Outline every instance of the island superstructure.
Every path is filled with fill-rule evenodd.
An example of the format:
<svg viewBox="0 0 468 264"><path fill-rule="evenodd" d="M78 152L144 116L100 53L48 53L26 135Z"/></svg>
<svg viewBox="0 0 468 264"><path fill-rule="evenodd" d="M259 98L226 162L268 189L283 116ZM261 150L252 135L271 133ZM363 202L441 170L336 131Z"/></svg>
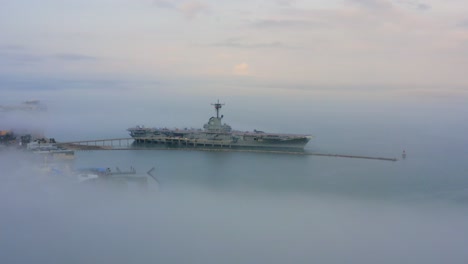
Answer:
<svg viewBox="0 0 468 264"><path fill-rule="evenodd" d="M202 129L187 129L147 128L143 126L138 126L128 129L132 138L138 143L165 144L180 146L209 147L247 147L256 148L260 147L265 148L298 148L303 149L306 144L311 140L312 135L298 134L266 133L262 131L244 131L232 130L231 126L221 122L224 116L219 113L223 105L219 102L212 104L216 111L216 117L211 117Z"/></svg>

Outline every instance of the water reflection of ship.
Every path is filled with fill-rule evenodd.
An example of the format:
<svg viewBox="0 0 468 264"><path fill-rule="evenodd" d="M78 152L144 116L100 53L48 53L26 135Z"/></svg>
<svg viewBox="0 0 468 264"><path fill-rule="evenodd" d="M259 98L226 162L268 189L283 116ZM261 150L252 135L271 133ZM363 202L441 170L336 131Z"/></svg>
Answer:
<svg viewBox="0 0 468 264"><path fill-rule="evenodd" d="M303 134L294 134L266 133L255 129L253 132L232 130L231 126L222 123L223 115L219 116L219 112L223 105L225 105L218 102L213 104L216 111L216 117L211 117L202 129L188 129L146 128L142 126L138 126L128 129L130 135L134 138L136 143L150 143L163 144L175 146L214 147L245 147L282 148L303 149L306 144L311 140L312 136Z"/></svg>

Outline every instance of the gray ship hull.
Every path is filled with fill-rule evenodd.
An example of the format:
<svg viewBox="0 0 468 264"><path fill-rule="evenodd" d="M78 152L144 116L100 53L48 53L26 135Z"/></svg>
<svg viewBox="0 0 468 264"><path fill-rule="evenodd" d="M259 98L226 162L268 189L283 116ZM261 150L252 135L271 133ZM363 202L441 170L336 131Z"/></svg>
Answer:
<svg viewBox="0 0 468 264"><path fill-rule="evenodd" d="M223 104L214 104L217 113L216 117L211 117L208 122L204 125L204 129L177 129L136 127L127 129L137 144L161 144L185 147L191 146L196 147L222 147L231 148L235 147L256 148L275 148L302 149L313 138L309 135L293 134L267 133L260 131L247 132L232 130L230 126L222 122L223 115L219 116L219 110Z"/></svg>
<svg viewBox="0 0 468 264"><path fill-rule="evenodd" d="M129 128L130 134L134 139L136 143L157 144L164 144L174 146L215 147L228 147L265 148L298 148L303 149L306 144L310 141L311 136L307 135L287 134L272 134L249 132L248 133L235 131L229 134L223 133L208 133L201 131L175 130L171 130L151 128Z"/></svg>

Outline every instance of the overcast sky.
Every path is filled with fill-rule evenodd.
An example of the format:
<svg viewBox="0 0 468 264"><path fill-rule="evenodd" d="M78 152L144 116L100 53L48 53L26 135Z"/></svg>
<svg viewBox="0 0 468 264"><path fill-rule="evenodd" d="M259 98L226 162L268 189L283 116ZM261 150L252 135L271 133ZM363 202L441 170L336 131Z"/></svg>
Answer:
<svg viewBox="0 0 468 264"><path fill-rule="evenodd" d="M468 2L464 0L274 0L267 1L178 0L0 0L0 75L15 78L26 76L55 77L60 76L73 76L79 78L111 78L115 76L127 78L144 78L154 80L225 80L235 83L242 80L276 83L283 85L324 86L380 86L460 88L468 85L466 74L468 67Z"/></svg>

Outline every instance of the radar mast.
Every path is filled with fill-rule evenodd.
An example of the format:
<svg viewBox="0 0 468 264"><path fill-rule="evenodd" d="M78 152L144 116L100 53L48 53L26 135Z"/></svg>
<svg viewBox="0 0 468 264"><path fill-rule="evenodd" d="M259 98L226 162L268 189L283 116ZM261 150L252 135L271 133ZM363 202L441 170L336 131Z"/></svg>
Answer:
<svg viewBox="0 0 468 264"><path fill-rule="evenodd" d="M215 117L219 118L219 109L221 109L223 105L224 105L226 104L222 104L219 102L219 98L217 102L218 103L211 104L212 106L213 104L216 110L217 116Z"/></svg>

